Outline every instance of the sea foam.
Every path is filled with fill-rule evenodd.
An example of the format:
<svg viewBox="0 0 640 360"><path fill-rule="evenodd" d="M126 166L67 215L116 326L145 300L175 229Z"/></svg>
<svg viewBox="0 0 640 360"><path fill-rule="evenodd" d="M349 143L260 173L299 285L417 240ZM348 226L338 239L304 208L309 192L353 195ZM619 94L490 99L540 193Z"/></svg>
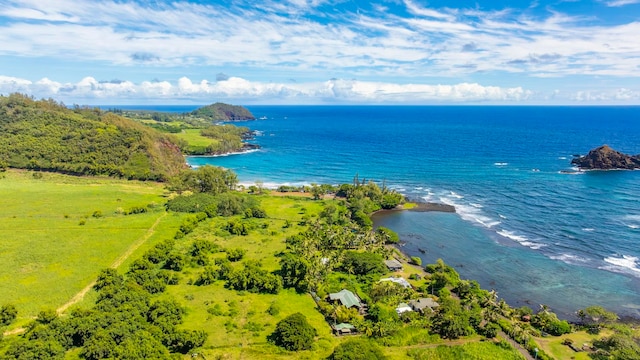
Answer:
<svg viewBox="0 0 640 360"><path fill-rule="evenodd" d="M638 262L638 257L627 255L615 255L613 256L607 257L603 260L610 265L605 265L598 268L602 269L622 273L630 274L637 277L640 277L640 268Z"/></svg>

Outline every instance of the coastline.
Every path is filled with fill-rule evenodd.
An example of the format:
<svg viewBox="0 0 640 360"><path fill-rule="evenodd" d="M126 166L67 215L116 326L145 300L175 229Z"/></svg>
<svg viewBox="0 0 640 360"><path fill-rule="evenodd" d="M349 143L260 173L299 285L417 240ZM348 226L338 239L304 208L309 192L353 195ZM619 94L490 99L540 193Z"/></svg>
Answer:
<svg viewBox="0 0 640 360"><path fill-rule="evenodd" d="M384 209L378 210L371 214L371 215L383 213L388 212L405 211L418 212L437 212L452 213L456 213L455 206L441 203L429 202L410 202L410 204L416 205L411 207L405 207L401 205L391 209Z"/></svg>

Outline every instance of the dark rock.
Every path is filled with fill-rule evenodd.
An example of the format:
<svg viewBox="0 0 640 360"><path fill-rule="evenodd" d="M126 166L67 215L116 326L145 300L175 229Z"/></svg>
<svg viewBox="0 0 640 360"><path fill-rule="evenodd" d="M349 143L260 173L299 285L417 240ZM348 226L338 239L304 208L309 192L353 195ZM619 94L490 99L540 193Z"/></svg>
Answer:
<svg viewBox="0 0 640 360"><path fill-rule="evenodd" d="M626 169L631 170L636 169L640 169L640 155L630 156L611 149L607 144L602 146L592 150L585 156L574 158L571 162L572 164L577 166L581 169L590 170L605 170Z"/></svg>

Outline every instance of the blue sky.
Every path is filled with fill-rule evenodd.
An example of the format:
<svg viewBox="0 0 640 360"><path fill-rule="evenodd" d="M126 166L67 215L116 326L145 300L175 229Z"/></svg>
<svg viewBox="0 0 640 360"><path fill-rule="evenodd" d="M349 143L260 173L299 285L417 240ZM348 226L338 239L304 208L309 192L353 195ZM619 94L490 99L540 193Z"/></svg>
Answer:
<svg viewBox="0 0 640 360"><path fill-rule="evenodd" d="M0 94L19 92L76 104L203 104L218 101L247 104L624 104L640 105L640 0L548 1L472 1L372 0L195 1L0 0Z"/></svg>

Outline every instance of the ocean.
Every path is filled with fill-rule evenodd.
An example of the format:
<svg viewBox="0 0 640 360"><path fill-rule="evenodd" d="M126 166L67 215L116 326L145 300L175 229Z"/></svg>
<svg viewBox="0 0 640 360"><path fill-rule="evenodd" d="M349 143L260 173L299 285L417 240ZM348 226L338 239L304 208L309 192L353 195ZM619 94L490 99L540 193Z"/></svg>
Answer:
<svg viewBox="0 0 640 360"><path fill-rule="evenodd" d="M512 306L528 306L536 310L544 303L562 317L572 319L576 310L593 305L600 305L621 315L640 317L640 171L603 171L567 173L572 157L604 144L624 153L640 154L640 107L400 106L247 106L261 120L240 123L258 132L255 142L263 148L251 153L214 157L191 157L186 160L193 166L211 164L235 170L242 184L250 185L260 182L271 188L281 184L351 183L355 175L395 188L410 198L455 205L456 213L393 212L375 215L376 224L388 227L399 233L405 253L421 257L425 264L440 258L457 269L464 278L477 280L483 288L493 289Z"/></svg>

